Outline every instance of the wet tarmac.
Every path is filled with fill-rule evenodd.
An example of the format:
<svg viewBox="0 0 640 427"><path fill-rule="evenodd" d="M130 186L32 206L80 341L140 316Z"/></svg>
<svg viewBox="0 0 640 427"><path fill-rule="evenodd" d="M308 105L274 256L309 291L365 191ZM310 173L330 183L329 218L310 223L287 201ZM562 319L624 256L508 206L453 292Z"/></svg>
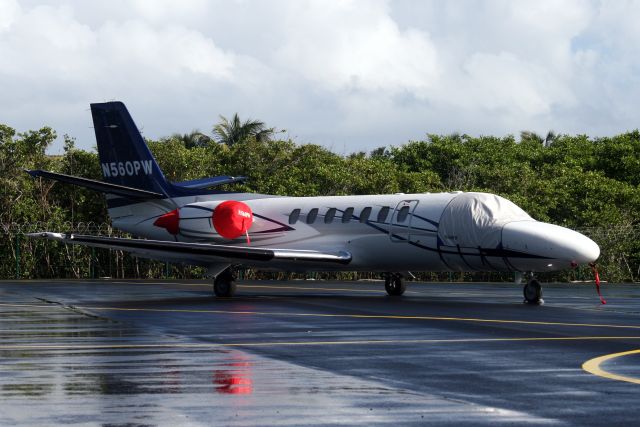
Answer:
<svg viewBox="0 0 640 427"><path fill-rule="evenodd" d="M464 284L410 283L404 298L387 297L380 282L345 283L305 281L287 282L241 282L237 298L214 299L206 282L48 281L0 282L0 425L384 425L538 424L569 425L635 425L640 416L640 285L603 285L608 304L602 307L591 285L546 285L543 306L523 305L521 289L511 284Z"/></svg>

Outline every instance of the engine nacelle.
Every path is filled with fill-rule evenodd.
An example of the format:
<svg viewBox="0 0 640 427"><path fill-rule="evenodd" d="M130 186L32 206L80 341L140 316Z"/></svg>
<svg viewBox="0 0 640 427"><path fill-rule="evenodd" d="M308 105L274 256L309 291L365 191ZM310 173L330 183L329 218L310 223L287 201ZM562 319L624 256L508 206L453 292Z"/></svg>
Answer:
<svg viewBox="0 0 640 427"><path fill-rule="evenodd" d="M225 201L201 202L189 204L169 212L157 218L153 224L158 227L164 228L172 235L182 234L189 237L202 237L211 236L213 230L222 237L228 239L234 239L248 232L254 221L253 212L247 204L239 201L229 200Z"/></svg>

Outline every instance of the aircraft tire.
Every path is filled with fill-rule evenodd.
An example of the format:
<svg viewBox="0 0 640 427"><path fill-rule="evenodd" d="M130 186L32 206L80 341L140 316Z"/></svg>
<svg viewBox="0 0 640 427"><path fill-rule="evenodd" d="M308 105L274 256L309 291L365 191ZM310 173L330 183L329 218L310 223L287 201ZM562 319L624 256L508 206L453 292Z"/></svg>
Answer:
<svg viewBox="0 0 640 427"><path fill-rule="evenodd" d="M218 297L227 298L232 297L235 293L237 287L232 273L230 270L227 270L215 277L213 286L214 294Z"/></svg>
<svg viewBox="0 0 640 427"><path fill-rule="evenodd" d="M401 275L390 275L392 274L386 276L385 281L385 289L389 296L399 296L403 295L406 289L406 284L403 279Z"/></svg>
<svg viewBox="0 0 640 427"><path fill-rule="evenodd" d="M538 305L542 303L542 288L540 283L535 279L531 279L526 284L523 289L523 293L525 300L524 302L530 304L534 304Z"/></svg>

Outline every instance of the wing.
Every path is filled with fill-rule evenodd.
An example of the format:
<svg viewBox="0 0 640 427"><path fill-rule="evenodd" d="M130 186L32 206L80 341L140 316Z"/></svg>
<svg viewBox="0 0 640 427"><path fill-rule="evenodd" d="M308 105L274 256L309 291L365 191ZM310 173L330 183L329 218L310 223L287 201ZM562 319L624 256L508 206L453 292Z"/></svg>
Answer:
<svg viewBox="0 0 640 427"><path fill-rule="evenodd" d="M352 258L350 253L345 251L327 252L323 251L288 249L281 249L219 245L203 243L191 243L138 239L44 232L27 234L29 237L42 238L68 243L102 248L122 250L148 257L171 258L179 258L186 262L192 259L201 263L228 261L234 262L251 261L291 261L322 262L346 265L350 263Z"/></svg>

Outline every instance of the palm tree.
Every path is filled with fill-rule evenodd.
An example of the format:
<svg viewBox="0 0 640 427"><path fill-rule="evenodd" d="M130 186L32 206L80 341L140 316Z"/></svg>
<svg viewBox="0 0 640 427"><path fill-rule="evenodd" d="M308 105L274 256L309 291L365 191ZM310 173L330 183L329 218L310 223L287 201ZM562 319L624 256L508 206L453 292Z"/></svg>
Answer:
<svg viewBox="0 0 640 427"><path fill-rule="evenodd" d="M197 130L193 130L193 131L187 134L181 134L177 133L172 135L170 139L176 139L182 142L186 148L201 147L206 146L211 139L212 138L203 133Z"/></svg>
<svg viewBox="0 0 640 427"><path fill-rule="evenodd" d="M557 138L557 136L553 130L550 130L547 134L546 138L542 138L541 136L534 132L528 131L521 131L521 140L532 140L537 142L546 147L550 146Z"/></svg>
<svg viewBox="0 0 640 427"><path fill-rule="evenodd" d="M243 141L250 137L254 137L259 141L266 141L270 139L274 132L274 128L266 128L264 122L248 119L242 123L237 113L230 120L223 116L220 116L221 121L213 127L213 134L217 142L230 146Z"/></svg>
<svg viewBox="0 0 640 427"><path fill-rule="evenodd" d="M542 137L536 133L531 131L522 131L521 134L521 141L530 140L543 144L544 141Z"/></svg>
<svg viewBox="0 0 640 427"><path fill-rule="evenodd" d="M550 130L547 134L547 135L544 142L544 146L546 147L550 146L553 142L555 142L558 136L556 134L553 130Z"/></svg>

